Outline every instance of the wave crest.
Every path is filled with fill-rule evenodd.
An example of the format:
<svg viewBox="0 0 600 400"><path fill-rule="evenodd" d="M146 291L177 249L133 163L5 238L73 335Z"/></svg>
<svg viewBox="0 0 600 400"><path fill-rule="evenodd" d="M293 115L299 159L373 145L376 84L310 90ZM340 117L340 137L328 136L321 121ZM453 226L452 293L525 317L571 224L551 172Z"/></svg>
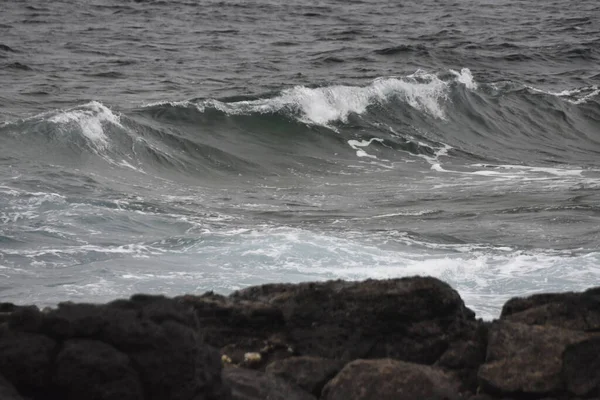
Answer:
<svg viewBox="0 0 600 400"><path fill-rule="evenodd" d="M443 103L448 100L448 91L451 84L456 81L469 89L476 89L477 86L469 69L464 67L461 72L451 71L453 78L448 81L440 79L438 75L419 70L413 74L403 77L392 77L378 78L365 87L338 85L314 88L299 86L283 90L278 96L263 99L228 102L211 99L194 103L189 101L156 103L145 105L149 107L165 104L187 107L193 104L202 112L208 109L215 109L229 115L239 115L275 113L284 113L304 123L329 127L335 122L346 123L351 114L364 114L370 106L383 105L396 99L417 110L439 119L446 119Z"/></svg>
<svg viewBox="0 0 600 400"><path fill-rule="evenodd" d="M70 109L56 113L47 120L50 122L59 125L58 129L63 131L72 128L73 123L79 128L81 133L88 141L92 147L98 150L104 150L109 147L109 139L104 130L103 125L109 123L124 129L120 122L120 117L102 104L96 101L92 102Z"/></svg>

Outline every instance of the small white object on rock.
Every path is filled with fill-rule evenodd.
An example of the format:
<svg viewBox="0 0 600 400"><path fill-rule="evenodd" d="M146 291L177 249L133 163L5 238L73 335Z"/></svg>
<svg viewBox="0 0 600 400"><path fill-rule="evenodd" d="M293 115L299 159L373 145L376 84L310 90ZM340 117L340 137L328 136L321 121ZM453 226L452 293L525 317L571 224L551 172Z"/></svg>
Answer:
<svg viewBox="0 0 600 400"><path fill-rule="evenodd" d="M252 364L260 362L262 358L261 354L257 352L249 352L244 354L244 361L249 364Z"/></svg>
<svg viewBox="0 0 600 400"><path fill-rule="evenodd" d="M228 356L224 354L223 356L222 354L221 360L223 364L231 364L232 362L231 358Z"/></svg>

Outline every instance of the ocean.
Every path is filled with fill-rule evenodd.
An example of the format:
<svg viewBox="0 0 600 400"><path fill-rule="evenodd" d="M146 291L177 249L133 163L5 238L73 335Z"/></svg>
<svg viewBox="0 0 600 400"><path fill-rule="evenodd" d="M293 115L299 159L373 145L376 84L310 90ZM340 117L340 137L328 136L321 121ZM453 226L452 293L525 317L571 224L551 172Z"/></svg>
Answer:
<svg viewBox="0 0 600 400"><path fill-rule="evenodd" d="M163 1L95 0L77 1L0 1L0 301L47 306L61 301L102 302L141 292L171 295L212 291L225 294L251 285L336 279L357 280L422 275L436 276L452 285L480 318L496 318L507 298L541 292L580 290L600 283L600 3L596 1L468 0L447 1L321 0L179 0Z"/></svg>

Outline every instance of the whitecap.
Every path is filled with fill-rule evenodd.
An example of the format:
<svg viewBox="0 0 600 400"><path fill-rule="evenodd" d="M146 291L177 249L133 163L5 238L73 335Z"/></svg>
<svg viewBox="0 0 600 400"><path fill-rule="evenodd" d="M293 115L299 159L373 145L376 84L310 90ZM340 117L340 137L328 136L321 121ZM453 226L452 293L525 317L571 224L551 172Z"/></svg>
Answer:
<svg viewBox="0 0 600 400"><path fill-rule="evenodd" d="M365 86L336 85L314 88L298 86L281 91L278 96L263 99L228 102L211 99L193 103L189 100L179 101L161 101L143 105L147 107L166 105L187 107L193 104L201 113L210 107L230 115L241 115L283 112L294 117L304 123L329 127L334 122L346 122L351 114L364 114L370 106L387 103L393 99L398 99L413 108L439 119L445 119L444 102L448 100L449 83L439 78L438 75L418 69L414 74L403 77L394 76L377 78ZM477 89L477 84L468 68L464 68L459 72L450 70L458 82L470 89Z"/></svg>
<svg viewBox="0 0 600 400"><path fill-rule="evenodd" d="M80 129L82 134L88 141L92 147L97 150L106 150L109 146L109 140L104 131L103 124L109 123L124 128L120 123L120 118L109 109L102 104L95 101L70 109L60 112L47 119L51 122L60 125L63 129L68 127L72 124L76 124Z"/></svg>
<svg viewBox="0 0 600 400"><path fill-rule="evenodd" d="M474 79L470 70L470 69L466 68L462 68L460 72L450 69L450 72L456 76L457 77L457 81L465 85L465 87L472 90L477 90L478 86Z"/></svg>
<svg viewBox="0 0 600 400"><path fill-rule="evenodd" d="M596 85L578 88L570 89L566 89L559 92L555 92L551 91L543 90L532 86L526 85L528 89L534 92L541 93L552 96L561 98L565 100L570 103L577 105L583 104L596 96L600 95L600 88Z"/></svg>

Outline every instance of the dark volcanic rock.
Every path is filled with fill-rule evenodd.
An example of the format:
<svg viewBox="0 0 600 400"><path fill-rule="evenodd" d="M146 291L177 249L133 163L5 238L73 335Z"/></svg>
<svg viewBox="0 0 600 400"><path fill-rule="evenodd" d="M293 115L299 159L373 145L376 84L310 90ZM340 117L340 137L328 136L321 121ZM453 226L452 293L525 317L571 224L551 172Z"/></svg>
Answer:
<svg viewBox="0 0 600 400"><path fill-rule="evenodd" d="M42 393L50 398L129 399L176 400L226 399L228 395L221 383L221 362L217 351L203 343L196 315L191 308L177 301L157 296L136 295L129 300L120 300L104 305L76 304L64 303L56 309L44 313L32 308L22 308L13 312L4 329L0 331L0 370L23 394Z"/></svg>
<svg viewBox="0 0 600 400"><path fill-rule="evenodd" d="M486 363L480 367L478 375L481 385L488 393L509 395L519 393L539 396L560 392L565 389L562 377L562 356L568 345L581 342L589 338L588 334L580 332L548 326L533 326L517 323L500 321L492 323L489 336Z"/></svg>
<svg viewBox="0 0 600 400"><path fill-rule="evenodd" d="M267 373L275 375L294 383L306 391L313 394L318 397L324 385L338 373L343 368L344 364L342 361L308 356L303 356L299 357L293 357L271 363L266 369Z"/></svg>
<svg viewBox="0 0 600 400"><path fill-rule="evenodd" d="M563 369L562 374L566 383L568 391L580 396L589 396L600 397L600 337L595 337L569 346L568 345L563 354Z"/></svg>
<svg viewBox="0 0 600 400"><path fill-rule="evenodd" d="M450 342L460 338L469 339L474 338L477 326L473 313L465 307L457 292L445 283L433 278L414 277L379 281L369 280L360 283L339 281L290 285L266 285L249 288L231 295L233 301L256 302L281 310L285 323L284 334L288 338L297 354L349 360L360 358L383 358L387 357L427 364L433 363L446 351Z"/></svg>
<svg viewBox="0 0 600 400"><path fill-rule="evenodd" d="M326 400L412 400L416 399L443 400L459 399L458 391L459 383L440 369L433 367L388 359L379 360L356 360L346 365L339 374L328 383L323 390L322 398Z"/></svg>
<svg viewBox="0 0 600 400"><path fill-rule="evenodd" d="M257 351L256 346L262 346L264 340L274 333L283 330L285 322L281 311L277 308L261 302L245 301L234 301L230 298L208 292L201 296L184 296L179 299L185 303L194 307L198 319L203 329L206 342L219 348L235 343L240 345L247 344L252 351Z"/></svg>
<svg viewBox="0 0 600 400"><path fill-rule="evenodd" d="M128 357L110 346L102 342L83 339L67 340L57 358L54 382L57 386L65 389L67 399L86 399L137 400L143 399L142 389L138 375L131 365Z"/></svg>
<svg viewBox="0 0 600 400"><path fill-rule="evenodd" d="M494 397L490 395L482 393L480 393L467 398L469 399L467 400L495 400L500 398ZM512 398L502 397L499 399L504 400L513 400ZM554 400L556 399L552 399L546 398L542 400Z"/></svg>
<svg viewBox="0 0 600 400"><path fill-rule="evenodd" d="M289 345L287 339L280 333L285 331L285 323L281 310L264 303L248 301L235 301L230 298L209 292L201 296L182 296L178 300L194 308L202 329L204 338L207 343L220 349L222 354L234 364L247 366L253 368L262 368L272 361L291 356L293 352ZM244 357L246 353L258 353L262 356L260 362L247 365Z"/></svg>
<svg viewBox="0 0 600 400"><path fill-rule="evenodd" d="M600 331L600 288L593 288L581 293L573 293L539 294L524 298L513 298L504 305L500 319L534 325L551 325L568 329L590 331Z"/></svg>
<svg viewBox="0 0 600 400"><path fill-rule="evenodd" d="M456 399L491 400L503 398L561 400L600 399L600 287L581 293L548 294L510 300L504 307L501 320L489 324L476 319L451 286L433 278L416 277L378 281L351 282L337 281L313 283L264 285L243 290L226 297L211 293L169 299L159 296L138 295L103 305L63 303L56 310L0 303L0 399L21 400L88 399L97 400L203 400L316 399Z"/></svg>
<svg viewBox="0 0 600 400"><path fill-rule="evenodd" d="M485 360L487 340L487 329L482 326L480 330L481 339L478 341L471 340L467 341L458 341L451 343L449 347L440 358L435 365L455 371L462 383L461 390L472 390L477 387L477 372L479 367Z"/></svg>
<svg viewBox="0 0 600 400"><path fill-rule="evenodd" d="M407 278L358 282L335 281L294 284L272 284L248 288L226 297L209 293L202 296L183 296L178 300L193 307L202 326L207 343L220 348L223 355L234 364L245 366L244 355L248 352L261 353L261 362L252 364L252 368L262 368L274 361L292 356L310 356L341 360L347 362L360 358L367 359L389 358L430 365L442 361L444 368L458 369L464 389L476 390L476 368L485 359L486 324L476 320L472 311L466 308L458 293L445 283L434 278L422 277Z"/></svg>
<svg viewBox="0 0 600 400"><path fill-rule="evenodd" d="M46 388L50 384L53 359L57 346L55 341L43 335L32 333L6 331L0 334L0 374L6 378L16 387L24 393L32 393Z"/></svg>
<svg viewBox="0 0 600 400"><path fill-rule="evenodd" d="M8 313L8 318L4 320L9 323L9 325L18 330L26 332L38 332L41 325L42 317L43 319L42 312L35 306L16 306L12 311Z"/></svg>
<svg viewBox="0 0 600 400"><path fill-rule="evenodd" d="M304 391L297 386L289 383L282 378L259 371L241 368L231 367L223 370L223 381L232 389L232 400L317 400L313 396Z"/></svg>
<svg viewBox="0 0 600 400"><path fill-rule="evenodd" d="M0 376L0 399L5 400L24 400L19 394L12 384L1 375Z"/></svg>

